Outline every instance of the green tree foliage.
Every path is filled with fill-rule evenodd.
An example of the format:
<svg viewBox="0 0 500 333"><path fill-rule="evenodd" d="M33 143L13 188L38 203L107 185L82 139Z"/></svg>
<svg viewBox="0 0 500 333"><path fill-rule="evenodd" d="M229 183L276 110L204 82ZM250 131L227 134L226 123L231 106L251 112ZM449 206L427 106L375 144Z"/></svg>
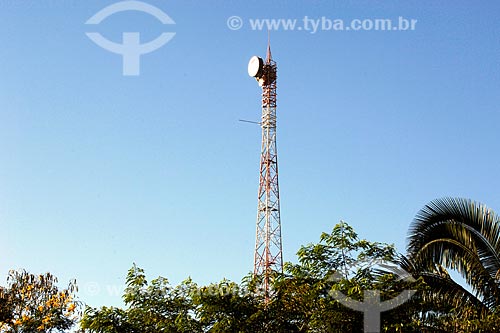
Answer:
<svg viewBox="0 0 500 333"><path fill-rule="evenodd" d="M248 292L249 289L244 284L239 285L226 279L217 284L212 284L193 291L192 296L196 317L199 321L203 332L221 333L224 332L258 332L260 319L261 305L257 299L252 294Z"/></svg>
<svg viewBox="0 0 500 333"><path fill-rule="evenodd" d="M410 284L400 281L396 274L383 272L370 264L377 260L390 261L395 259L396 254L393 246L361 240L350 226L342 222L329 233L321 235L320 242L302 247L298 252L298 264L286 263L284 274L276 274L273 278L273 293L267 302L259 290L261 283L258 277L247 276L240 285L226 280L200 288L189 279L173 289L166 279L160 277L148 284L143 271L134 265L128 272L127 285L123 298L127 307L123 309L103 307L99 309L87 307L81 327L89 332L102 333L169 332L251 333L284 332L363 332L363 314L345 307L330 295L333 290L340 291L348 297L362 301L364 290L380 290L382 300L391 299L405 289L422 287L420 281ZM416 323L412 314L420 309L414 305L407 305L398 310L392 310L383 316L383 327L387 332L411 332Z"/></svg>
<svg viewBox="0 0 500 333"><path fill-rule="evenodd" d="M126 281L127 285L123 297L127 309L122 309L111 307L104 307L97 309L87 307L81 323L81 327L91 332L108 333L156 333L160 332L177 333L200 332L200 323L191 315L194 307L190 295L191 291L197 287L189 280L174 288L169 283L167 279L160 277L148 283L143 270L135 265L128 272Z"/></svg>
<svg viewBox="0 0 500 333"><path fill-rule="evenodd" d="M34 275L22 270L19 271L10 271L7 280L8 284L7 287L0 287L0 332L4 333L11 332L29 333L42 332L63 332L68 330L76 323L79 318L79 303L76 298L77 285L75 281L71 281L66 289L60 290L56 285L58 279L49 273L41 275Z"/></svg>
<svg viewBox="0 0 500 333"><path fill-rule="evenodd" d="M319 244L312 244L302 247L298 252L299 263L294 265L287 263L286 268L286 274L278 283L278 288L284 308L289 308L302 318L296 322L300 323L299 332L363 332L363 314L345 307L332 297L332 291L340 292L347 298L359 301L364 301L364 292L368 290L380 290L381 301L391 300L405 290L417 290L425 288L420 280L410 282L400 281L400 276L392 272L386 272L376 263L387 264L395 261L396 253L393 246L360 239L353 229L345 221L335 226L330 234L322 233ZM391 332L412 332L418 325L413 315L419 305L412 302L382 315L382 329Z"/></svg>
<svg viewBox="0 0 500 333"><path fill-rule="evenodd" d="M323 233L318 242L301 247L297 253L297 263L285 263L284 273L272 273L272 294L265 297L261 289L262 277L249 274L240 284L227 280L201 287L189 279L174 287L162 276L148 282L143 270L135 265L128 271L123 298L126 308L106 307L96 308L86 307L80 326L83 331L90 333L266 333L270 332L299 333L363 332L364 314L344 305L346 299L366 303L367 291L376 291L381 302L389 302L409 289L414 292L411 298L381 314L381 332L431 332L486 333L500 332L500 218L487 207L465 199L440 199L430 203L420 211L410 229L408 253L405 257L397 253L392 245L360 239L351 226L344 222L337 224L330 233ZM57 279L50 274L36 276L23 271L10 271L7 287L0 287L0 333L68 332L80 316L79 303L76 299L76 285L73 280L66 289L61 290L56 287ZM457 270L471 287L466 289L452 279L447 269Z"/></svg>

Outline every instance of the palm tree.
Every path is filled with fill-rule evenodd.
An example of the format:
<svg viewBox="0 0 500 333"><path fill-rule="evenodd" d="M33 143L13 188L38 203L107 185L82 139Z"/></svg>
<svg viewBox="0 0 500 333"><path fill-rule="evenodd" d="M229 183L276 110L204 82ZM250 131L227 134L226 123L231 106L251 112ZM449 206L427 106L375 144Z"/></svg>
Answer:
<svg viewBox="0 0 500 333"><path fill-rule="evenodd" d="M458 198L443 198L432 201L428 204L418 213L409 230L408 258L402 258L400 263L403 268L415 275L421 276L431 289L426 298L442 304L447 304L464 313L473 309L483 317L500 308L500 219L493 211L486 206L468 199ZM451 279L445 268L454 270L462 275L469 287L465 289Z"/></svg>

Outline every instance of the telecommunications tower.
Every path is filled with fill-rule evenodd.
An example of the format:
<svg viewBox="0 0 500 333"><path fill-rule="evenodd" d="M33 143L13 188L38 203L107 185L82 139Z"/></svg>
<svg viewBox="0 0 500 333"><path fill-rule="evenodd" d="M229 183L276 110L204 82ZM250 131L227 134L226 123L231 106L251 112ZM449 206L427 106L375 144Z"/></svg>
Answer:
<svg viewBox="0 0 500 333"><path fill-rule="evenodd" d="M281 273L283 269L279 190L278 181L278 161L276 141L276 92L277 66L271 55L270 43L268 42L266 61L256 55L251 58L248 65L248 74L256 79L262 89L262 116L260 124L262 129L262 144L261 148L259 182L255 248L254 259L254 275L263 277L262 286L267 300L270 294L270 280L273 272Z"/></svg>

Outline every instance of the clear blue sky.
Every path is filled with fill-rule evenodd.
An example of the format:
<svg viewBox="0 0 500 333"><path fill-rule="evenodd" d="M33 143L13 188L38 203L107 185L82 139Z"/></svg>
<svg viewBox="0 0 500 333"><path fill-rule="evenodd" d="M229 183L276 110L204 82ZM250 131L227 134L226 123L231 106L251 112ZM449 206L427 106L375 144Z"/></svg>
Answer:
<svg viewBox="0 0 500 333"><path fill-rule="evenodd" d="M407 230L416 212L427 202L441 196L461 196L478 200L500 212L500 153L500 69L500 4L496 1L336 1L146 1L167 13L177 24L165 26L146 13L121 12L92 27L84 24L92 15L115 1L37 0L0 0L0 273L3 281L10 268L25 268L34 273L51 271L64 283L76 277L82 300L93 306L120 304L119 295L111 295L106 289L121 285L133 261L145 269L149 277L165 276L175 284L190 276L201 285L227 278L238 281L252 269L257 197L260 129L257 125L242 123L237 119L260 119L260 88L246 73L247 62L252 55L265 55L267 32L250 29L249 18L336 19L417 18L416 31L271 31L272 51L278 66L278 143L284 251L285 261L294 261L300 245L317 241L321 232L330 230L341 218L355 227L361 238L394 244L404 253ZM177 35L161 49L141 57L141 76L122 76L121 57L97 46L84 34L96 30L109 39L120 43L122 32L139 32L146 42L168 30ZM239 31L230 30L225 22L233 14L242 17L244 25Z"/></svg>

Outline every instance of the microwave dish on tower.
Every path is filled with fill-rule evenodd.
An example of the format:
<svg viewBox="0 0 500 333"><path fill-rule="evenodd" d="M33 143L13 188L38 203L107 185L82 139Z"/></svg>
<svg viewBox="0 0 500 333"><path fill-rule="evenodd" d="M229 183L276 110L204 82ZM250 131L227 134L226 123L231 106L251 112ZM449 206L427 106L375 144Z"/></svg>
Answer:
<svg viewBox="0 0 500 333"><path fill-rule="evenodd" d="M248 64L248 72L249 76L257 78L261 77L263 71L264 63L263 59L257 56L252 56Z"/></svg>

